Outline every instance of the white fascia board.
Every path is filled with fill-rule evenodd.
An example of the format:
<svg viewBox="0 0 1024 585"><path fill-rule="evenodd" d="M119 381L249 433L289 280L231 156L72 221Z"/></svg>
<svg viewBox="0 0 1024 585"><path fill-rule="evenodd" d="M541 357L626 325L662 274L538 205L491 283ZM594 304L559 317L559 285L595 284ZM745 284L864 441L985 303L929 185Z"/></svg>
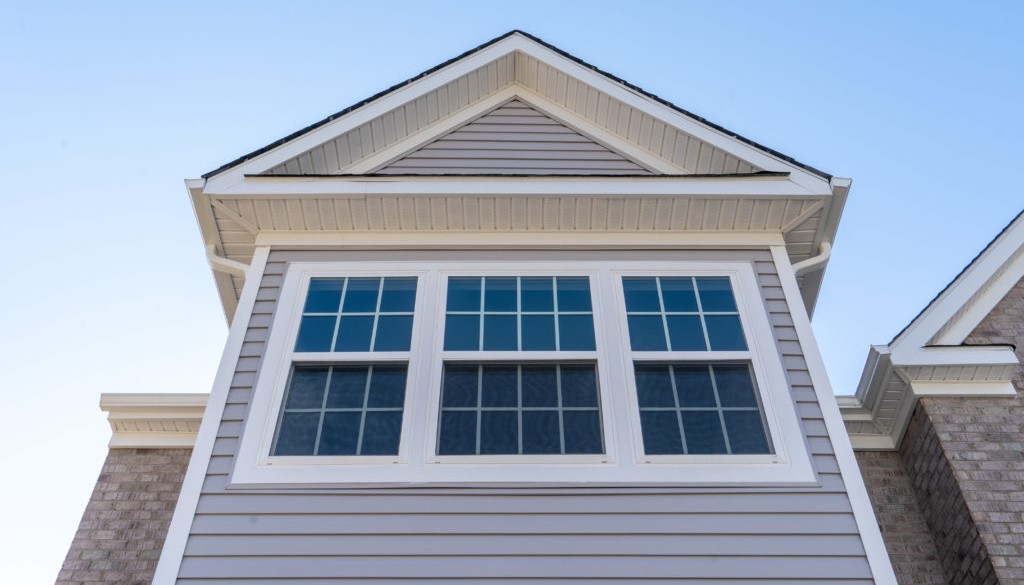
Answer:
<svg viewBox="0 0 1024 585"><path fill-rule="evenodd" d="M918 397L925 396L990 397L999 397L1016 396L1017 393L1011 381L968 382L954 382L912 381L910 385L914 395Z"/></svg>
<svg viewBox="0 0 1024 585"><path fill-rule="evenodd" d="M927 347L910 350L901 348L893 351L892 360L895 365L903 367L922 366L957 366L1016 365L1018 361L1012 348L1008 346L947 346L942 347Z"/></svg>
<svg viewBox="0 0 1024 585"><path fill-rule="evenodd" d="M297 249L449 249L460 248L483 249L664 249L693 248L736 249L763 248L784 244L782 236L775 232L681 232L563 231L541 232L397 232L375 231L343 232L305 232L272 231L260 233L254 245Z"/></svg>
<svg viewBox="0 0 1024 585"><path fill-rule="evenodd" d="M701 196L780 197L814 199L831 197L831 190L814 192L802 188L784 176L716 177L579 177L565 178L512 176L506 177L308 177L248 176L241 182L223 191L211 182L204 191L205 195L225 198L263 196L282 197L364 195L493 195L544 196L567 195L596 196Z"/></svg>
<svg viewBox="0 0 1024 585"><path fill-rule="evenodd" d="M916 318L907 329L892 342L893 352L898 353L904 348L920 348L930 345L956 345L962 343L970 333L1007 293L1024 275L1024 216L1021 216L957 277L941 295Z"/></svg>
<svg viewBox="0 0 1024 585"><path fill-rule="evenodd" d="M205 410L208 394L152 394L134 393L130 394L101 394L100 409L105 412L112 430L112 437L109 443L109 448L178 448L191 447L195 441L196 431Z"/></svg>
<svg viewBox="0 0 1024 585"><path fill-rule="evenodd" d="M820 189L822 185L828 187L828 181L801 168L696 120L637 91L611 79L524 37L514 36L509 39L515 41L517 50L534 57L633 107L653 117L666 123L764 170L792 172L794 182L810 189Z"/></svg>

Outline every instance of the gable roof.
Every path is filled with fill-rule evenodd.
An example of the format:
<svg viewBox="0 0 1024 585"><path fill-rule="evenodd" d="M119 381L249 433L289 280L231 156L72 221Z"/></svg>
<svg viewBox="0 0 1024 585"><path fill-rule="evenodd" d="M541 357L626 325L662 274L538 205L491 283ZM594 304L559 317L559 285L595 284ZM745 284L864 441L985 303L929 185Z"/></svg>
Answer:
<svg viewBox="0 0 1024 585"><path fill-rule="evenodd" d="M202 179L208 179L256 158L281 146L348 115L397 91L447 68L505 40L517 36L529 40L599 75L608 80L669 108L693 120L693 121L761 151L770 156L795 166L827 181L832 179L832 175L812 167L707 120L620 78L602 70L526 32L514 29L453 58L393 86L259 149L242 156L202 175Z"/></svg>
<svg viewBox="0 0 1024 585"><path fill-rule="evenodd" d="M828 255L851 181L835 178L741 137L601 71L523 32L513 31L456 58L186 184L190 192L225 311L230 320L240 293L246 267L259 241L283 245L282 235L302 232L338 246L340 232L405 234L432 232L461 232L464 236L516 232L698 232L753 233L785 246L794 265L815 257L798 272L798 283L808 310L813 311ZM413 164L414 160L453 155L451 147L460 134L511 103L520 104L535 118L571 137L588 152L563 149L555 160L526 151L549 149L555 142L533 140L528 123L502 129L442 164ZM490 166L480 160L484 153L468 151L482 144L502 153ZM529 198L530 209L542 204L545 213L521 213Z"/></svg>
<svg viewBox="0 0 1024 585"><path fill-rule="evenodd" d="M843 398L841 405L853 443L865 448L898 448L918 396L934 395L1007 396L1016 394L1011 382L1018 363L1013 347L1004 345L973 345L966 342L970 334L1019 281L1024 278L1024 212L1022 210L888 345L872 346L855 396Z"/></svg>

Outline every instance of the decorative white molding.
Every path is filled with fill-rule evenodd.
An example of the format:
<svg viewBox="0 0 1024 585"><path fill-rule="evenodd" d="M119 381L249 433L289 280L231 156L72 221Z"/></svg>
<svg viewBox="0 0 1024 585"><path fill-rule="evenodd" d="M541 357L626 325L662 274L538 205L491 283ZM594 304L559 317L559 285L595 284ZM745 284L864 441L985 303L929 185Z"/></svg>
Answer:
<svg viewBox="0 0 1024 585"><path fill-rule="evenodd" d="M102 394L99 406L107 415L113 434L109 444L110 448L177 448L190 447L194 445L208 396L204 394L161 394L128 393L122 394Z"/></svg>
<svg viewBox="0 0 1024 585"><path fill-rule="evenodd" d="M889 345L872 347L855 396L847 399L841 406L844 420L855 446L864 449L895 449L899 447L918 398L924 396L967 397L1001 397L1017 395L1011 380L1020 365L1012 346L976 346L962 345L971 333L1024 275L1024 213L1013 221ZM873 427L865 426L863 412L869 412Z"/></svg>

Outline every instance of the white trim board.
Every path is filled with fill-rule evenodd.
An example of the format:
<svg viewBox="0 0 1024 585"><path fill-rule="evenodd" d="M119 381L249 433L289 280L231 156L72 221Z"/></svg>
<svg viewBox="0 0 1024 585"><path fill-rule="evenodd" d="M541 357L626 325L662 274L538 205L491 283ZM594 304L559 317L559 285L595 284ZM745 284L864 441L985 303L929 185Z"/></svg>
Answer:
<svg viewBox="0 0 1024 585"><path fill-rule="evenodd" d="M112 430L109 448L180 448L193 446L201 418L205 409L207 394L173 394L169 393L151 394L142 393L126 394L108 394L101 395L100 408L105 412Z"/></svg>
<svg viewBox="0 0 1024 585"><path fill-rule="evenodd" d="M821 356L808 315L801 303L795 303L791 300L799 297L799 291L785 247L772 246L772 254L786 298L790 299L789 308L808 369L835 454L876 585L897 585L897 581L853 449L847 434L836 397L833 392L824 362Z"/></svg>
<svg viewBox="0 0 1024 585"><path fill-rule="evenodd" d="M235 314L237 318L233 320L211 392L195 445L154 575L151 585L175 585L190 530L224 410L231 381L233 377L253 308L255 304L270 249L263 247L258 247L248 270L245 285Z"/></svg>

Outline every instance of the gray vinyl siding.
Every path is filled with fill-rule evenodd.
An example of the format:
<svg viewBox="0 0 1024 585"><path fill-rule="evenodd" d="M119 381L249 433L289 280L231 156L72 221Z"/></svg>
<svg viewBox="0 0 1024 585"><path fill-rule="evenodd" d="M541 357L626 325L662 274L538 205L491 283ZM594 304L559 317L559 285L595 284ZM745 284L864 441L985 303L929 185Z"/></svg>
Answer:
<svg viewBox="0 0 1024 585"><path fill-rule="evenodd" d="M179 585L235 585L256 580L262 585L320 585L367 581L398 584L434 581L567 584L652 582L738 584L799 583L865 585L873 582L852 511L773 262L768 251L642 252L643 259L753 260L800 418L821 486L794 488L629 487L370 489L225 489L283 277L289 261L309 261L438 258L440 252L272 252L246 336L180 570ZM635 259L637 253L582 252L535 252L539 257ZM502 257L500 253L464 252L457 256L484 260Z"/></svg>
<svg viewBox="0 0 1024 585"><path fill-rule="evenodd" d="M651 174L647 169L517 100L513 100L468 124L378 170L375 174L574 174Z"/></svg>

